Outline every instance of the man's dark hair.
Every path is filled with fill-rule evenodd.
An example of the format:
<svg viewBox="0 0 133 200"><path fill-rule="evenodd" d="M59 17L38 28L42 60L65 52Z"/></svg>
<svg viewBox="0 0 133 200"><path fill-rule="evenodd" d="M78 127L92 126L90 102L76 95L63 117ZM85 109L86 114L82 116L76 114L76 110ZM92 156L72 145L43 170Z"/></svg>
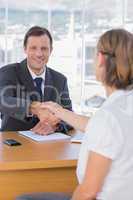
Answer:
<svg viewBox="0 0 133 200"><path fill-rule="evenodd" d="M53 40L51 35L49 31L45 28L37 26L32 26L34 27L31 27L25 35L24 40L24 44L23 42L24 47L26 47L28 38L31 36L38 36L47 35L50 40L50 45L52 49Z"/></svg>

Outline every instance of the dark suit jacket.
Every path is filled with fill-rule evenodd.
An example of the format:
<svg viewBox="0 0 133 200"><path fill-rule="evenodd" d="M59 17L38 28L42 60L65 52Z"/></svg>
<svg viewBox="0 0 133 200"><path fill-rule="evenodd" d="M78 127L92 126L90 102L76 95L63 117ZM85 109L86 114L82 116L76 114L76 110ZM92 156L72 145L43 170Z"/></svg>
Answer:
<svg viewBox="0 0 133 200"><path fill-rule="evenodd" d="M27 115L30 103L33 101L37 101L40 100L36 94L37 92L32 78L27 67L27 62L25 58L21 63L17 63L11 64L5 66L0 69L0 111L2 114L2 125L1 130L3 131L7 130L9 131L28 130L32 128L37 124L39 120L34 117L28 116ZM65 76L58 72L57 72L50 68L46 67L46 71L44 89L44 95L42 101L53 101L58 103L67 109L72 110L71 100L70 100L68 91L67 80ZM62 122L59 126L59 131L67 132L71 127L66 124L67 123Z"/></svg>

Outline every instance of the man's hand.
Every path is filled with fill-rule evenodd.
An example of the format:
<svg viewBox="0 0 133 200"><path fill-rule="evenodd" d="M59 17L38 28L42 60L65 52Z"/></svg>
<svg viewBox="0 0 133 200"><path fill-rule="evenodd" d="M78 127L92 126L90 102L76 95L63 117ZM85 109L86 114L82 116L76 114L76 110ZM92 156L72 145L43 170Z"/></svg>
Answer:
<svg viewBox="0 0 133 200"><path fill-rule="evenodd" d="M42 107L42 103L38 102L33 102L30 107L30 112L35 115L40 119L40 122L34 127L33 127L32 131L38 134L45 135L55 132L55 131L57 127L57 124L61 121L56 117L55 116L55 115L47 109Z"/></svg>
<svg viewBox="0 0 133 200"><path fill-rule="evenodd" d="M36 126L34 126L31 130L37 134L42 135L47 135L52 133L55 132L55 131L57 127L57 125L51 125L48 123L44 121L40 121L42 122L38 122Z"/></svg>
<svg viewBox="0 0 133 200"><path fill-rule="evenodd" d="M49 123L53 126L57 124L57 122L58 124L60 120L56 117L55 116L51 111L46 108L45 109L42 105L44 104L40 102L32 102L30 106L30 112L34 115L35 115L39 118L41 122L43 121L44 123L44 121Z"/></svg>
<svg viewBox="0 0 133 200"><path fill-rule="evenodd" d="M38 111L37 115L41 122L45 122L44 121L51 124L51 125L55 125L61 121L53 114L53 113L48 110L49 109L43 108L41 107Z"/></svg>

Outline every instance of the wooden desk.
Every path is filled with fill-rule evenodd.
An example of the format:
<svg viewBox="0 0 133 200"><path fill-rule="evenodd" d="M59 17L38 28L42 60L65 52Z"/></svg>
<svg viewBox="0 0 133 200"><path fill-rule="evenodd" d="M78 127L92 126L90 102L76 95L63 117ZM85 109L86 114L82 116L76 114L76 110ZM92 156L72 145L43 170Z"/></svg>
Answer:
<svg viewBox="0 0 133 200"><path fill-rule="evenodd" d="M77 181L75 172L79 150L80 144L74 144L70 143L70 140L60 141L42 142L38 143L31 140L14 132L6 132L1 134L0 135L0 200L14 200L16 196L24 193L37 192L43 192L47 191L56 192L72 192L77 185ZM10 147L2 143L2 141L10 138L16 139L22 143L22 146Z"/></svg>

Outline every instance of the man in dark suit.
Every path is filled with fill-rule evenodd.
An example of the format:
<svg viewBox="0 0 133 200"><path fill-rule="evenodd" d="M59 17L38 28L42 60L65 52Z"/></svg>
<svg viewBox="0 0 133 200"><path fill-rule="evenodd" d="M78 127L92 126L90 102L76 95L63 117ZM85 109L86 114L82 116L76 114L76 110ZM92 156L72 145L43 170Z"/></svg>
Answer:
<svg viewBox="0 0 133 200"><path fill-rule="evenodd" d="M1 68L0 71L0 109L2 120L2 124L1 131L13 131L26 130L33 129L40 134L42 133L47 134L54 131L59 131L66 132L72 128L63 122L52 124L50 120L49 123L41 122L39 121L38 117L33 115L30 112L30 106L32 102L36 102L53 101L58 103L67 109L72 110L71 99L70 101L66 77L60 73L46 66L52 51L52 43L53 43L51 35L47 29L37 26L33 26L26 34L24 40L24 50L26 54L27 58L19 63L10 64ZM48 122L50 114L47 115L48 110L46 112L46 117Z"/></svg>

